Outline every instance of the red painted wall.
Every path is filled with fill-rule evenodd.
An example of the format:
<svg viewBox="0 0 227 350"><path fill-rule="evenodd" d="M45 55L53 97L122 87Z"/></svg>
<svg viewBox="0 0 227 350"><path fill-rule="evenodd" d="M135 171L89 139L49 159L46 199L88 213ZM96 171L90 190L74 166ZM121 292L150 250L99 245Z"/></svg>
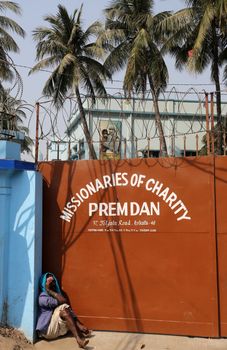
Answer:
<svg viewBox="0 0 227 350"><path fill-rule="evenodd" d="M221 312L223 335L227 333L227 314L226 283L227 269L224 255L226 242L225 237L227 220L223 211L227 190L225 181L214 180L214 161L212 157L199 158L140 159L113 161L42 162L38 166L44 177L43 269L56 273L69 296L76 313L93 329L131 331L217 337L219 333L218 277L221 282ZM216 174L227 179L225 168L226 158L221 157L216 160ZM219 262L217 267L216 224L215 198L216 192L219 203L217 209L219 244ZM60 218L68 204L68 221ZM101 209L91 214L91 208L97 209ZM140 211L142 215L134 215L136 210ZM110 182L110 176L116 183ZM221 272L218 276L218 266Z"/></svg>

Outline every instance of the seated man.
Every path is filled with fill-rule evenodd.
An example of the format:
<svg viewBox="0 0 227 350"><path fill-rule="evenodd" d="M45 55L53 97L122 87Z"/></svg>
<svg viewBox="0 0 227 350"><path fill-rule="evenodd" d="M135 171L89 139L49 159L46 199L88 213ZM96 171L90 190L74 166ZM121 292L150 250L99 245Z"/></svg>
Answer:
<svg viewBox="0 0 227 350"><path fill-rule="evenodd" d="M52 273L46 273L41 276L40 281L40 288L41 292L39 295L38 304L39 308L38 319L36 329L38 333L39 337L43 337L46 339L55 339L59 336L66 334L70 330L76 339L78 344L80 348L85 348L89 341L89 340L85 338L91 336L91 331L86 328L78 319L73 312L70 306L67 302L67 298L63 295L56 278Z"/></svg>

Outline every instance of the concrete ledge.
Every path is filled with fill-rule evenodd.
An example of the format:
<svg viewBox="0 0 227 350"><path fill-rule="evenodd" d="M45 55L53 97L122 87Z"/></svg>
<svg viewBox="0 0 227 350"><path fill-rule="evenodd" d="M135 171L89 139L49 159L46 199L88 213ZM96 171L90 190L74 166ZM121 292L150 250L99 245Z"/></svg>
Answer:
<svg viewBox="0 0 227 350"><path fill-rule="evenodd" d="M27 162L18 160L16 160L0 159L0 170L36 170L36 164L31 162Z"/></svg>

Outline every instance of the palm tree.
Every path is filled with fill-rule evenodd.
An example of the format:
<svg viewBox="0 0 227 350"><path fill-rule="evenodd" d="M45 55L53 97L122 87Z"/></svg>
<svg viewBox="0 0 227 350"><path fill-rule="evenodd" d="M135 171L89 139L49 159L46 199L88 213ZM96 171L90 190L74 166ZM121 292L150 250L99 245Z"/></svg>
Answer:
<svg viewBox="0 0 227 350"><path fill-rule="evenodd" d="M211 79L215 82L216 92L217 120L218 131L217 146L217 153L222 154L222 132L223 124L221 112L221 98L220 75L220 68L226 58L227 36L227 0L186 0L188 7L179 11L169 18L162 22L162 32L169 34L169 38L166 43L165 47L176 59L176 67L181 70L184 65L191 71L200 73L209 65L211 65Z"/></svg>
<svg viewBox="0 0 227 350"><path fill-rule="evenodd" d="M126 70L124 78L123 87L125 91L129 96L134 89L137 92L142 92L144 96L148 85L152 95L154 105L156 125L158 130L160 141L162 156L167 156L167 148L163 130L159 108L158 99L161 91L165 89L168 81L168 71L161 52L159 37L159 23L165 18L170 16L170 12L165 12L153 15L153 0L113 0L110 6L105 10L106 18L106 30L101 40L111 51L105 63L106 67L111 70L112 73L126 66Z"/></svg>
<svg viewBox="0 0 227 350"><path fill-rule="evenodd" d="M81 16L82 8L75 10L71 17L64 6L58 4L58 10L57 14L44 17L44 20L50 24L50 27L38 27L34 32L34 38L37 42L37 52L36 57L39 61L30 72L34 72L49 67L55 67L46 83L43 90L44 95L53 97L55 105L58 107L62 106L67 92L70 92L76 95L78 105L82 122L83 129L92 160L97 158L96 153L93 146L91 137L87 123L80 92L81 87L88 92L91 97L93 102L95 102L95 92L100 96L106 96L106 91L102 82L108 77L110 79L110 74L106 68L97 60L102 57L103 51L101 47L97 46L95 42L91 42L91 37L96 35L99 31L101 27L100 22L95 22L84 31L81 26Z"/></svg>
<svg viewBox="0 0 227 350"><path fill-rule="evenodd" d="M24 37L25 33L21 26L20 26L13 20L8 17L0 15L0 80L6 80L11 81L14 75L12 69L11 71L11 66L12 62L9 56L9 52L18 52L19 48L12 36L8 33L10 31ZM17 3L9 1L0 1L0 13L1 13L7 10L11 11L16 14L20 14L21 13L19 5Z"/></svg>
<svg viewBox="0 0 227 350"><path fill-rule="evenodd" d="M16 134L13 132L21 132L24 134L24 138L22 140L12 139L20 143L22 152L25 151L30 154L31 150L33 143L32 139L28 135L29 131L27 127L24 126L24 121L27 117L24 109L23 108L23 101L15 98L10 95L10 91L2 88L0 95L0 138L5 137L11 137L11 136L15 137Z"/></svg>

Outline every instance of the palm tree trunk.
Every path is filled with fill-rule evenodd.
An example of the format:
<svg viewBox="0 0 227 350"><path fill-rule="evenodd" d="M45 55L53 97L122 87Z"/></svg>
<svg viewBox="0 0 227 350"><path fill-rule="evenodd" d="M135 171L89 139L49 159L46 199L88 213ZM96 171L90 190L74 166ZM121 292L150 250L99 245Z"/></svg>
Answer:
<svg viewBox="0 0 227 350"><path fill-rule="evenodd" d="M83 129L86 140L88 145L90 157L90 159L94 159L93 160L97 159L97 156L93 145L92 140L89 129L87 124L85 112L83 106L81 99L80 93L78 88L75 88L75 91L78 105L82 122Z"/></svg>
<svg viewBox="0 0 227 350"><path fill-rule="evenodd" d="M158 99L158 95L155 90L152 79L149 75L149 82L153 99L154 108L155 112L155 117L156 125L158 130L160 141L160 142L161 147L160 148L162 157L168 157L167 147L165 138L162 125L160 113L159 108Z"/></svg>
<svg viewBox="0 0 227 350"><path fill-rule="evenodd" d="M215 22L213 22L212 28L213 40L213 44L212 48L213 52L213 76L215 84L216 90L216 98L217 118L217 142L216 153L218 154L222 154L223 134L223 126L221 110L221 92L219 74L219 67L218 62L219 58L218 53L218 40L216 32Z"/></svg>

